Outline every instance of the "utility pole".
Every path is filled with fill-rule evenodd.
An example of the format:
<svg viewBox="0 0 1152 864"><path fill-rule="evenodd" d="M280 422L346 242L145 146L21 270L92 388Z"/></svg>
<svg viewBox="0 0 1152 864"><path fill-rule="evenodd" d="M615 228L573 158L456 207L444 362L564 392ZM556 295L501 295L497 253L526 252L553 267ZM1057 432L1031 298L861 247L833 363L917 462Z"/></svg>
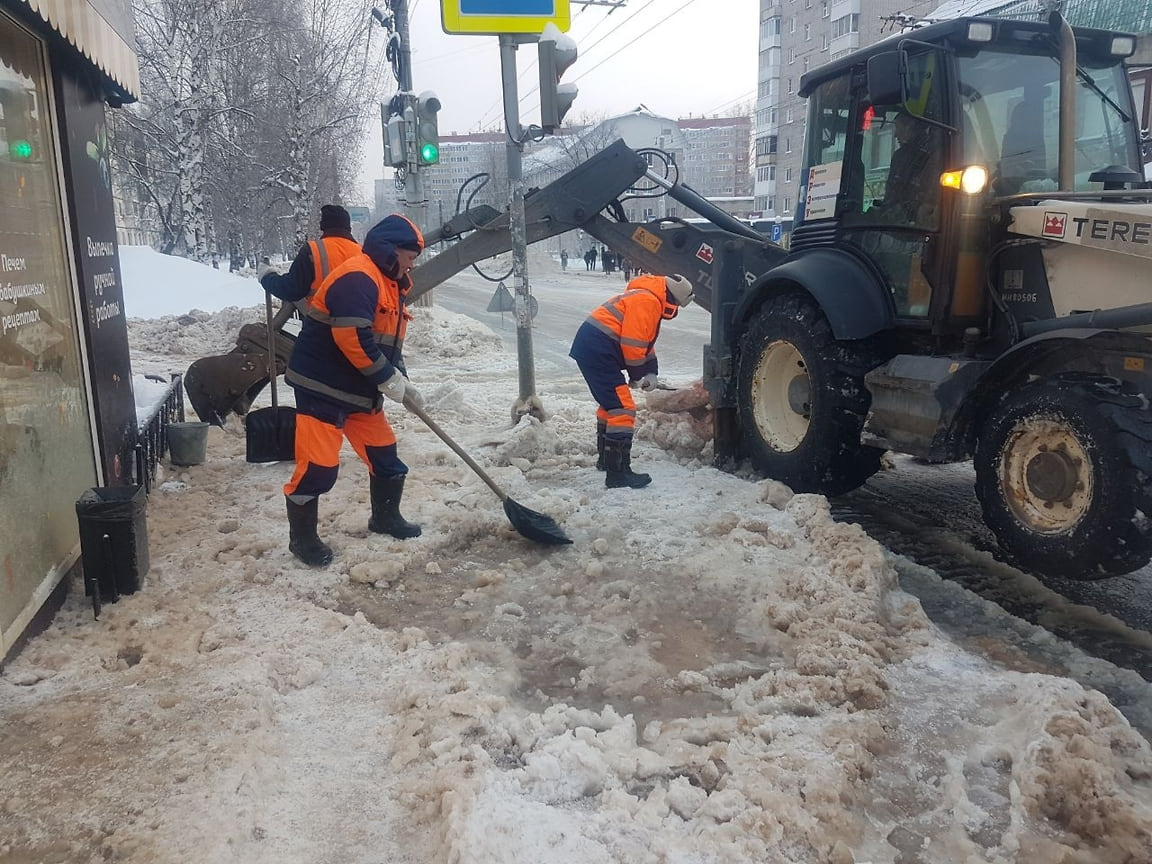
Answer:
<svg viewBox="0 0 1152 864"><path fill-rule="evenodd" d="M408 153L414 152L416 145L416 125L415 108L408 97L413 91L411 68L411 51L409 37L409 19L408 0L392 0L391 5L395 22L395 29L399 39L398 69L399 73L399 90L405 95L403 115L405 122L405 134L408 139L406 149ZM405 175L405 210L410 219L423 230L427 230L426 200L422 173L419 169L419 158L410 162Z"/></svg>
<svg viewBox="0 0 1152 864"><path fill-rule="evenodd" d="M373 7L371 15L389 34L387 52L398 87L398 92L382 110L385 162L397 171L397 182L403 181L403 208L407 216L426 234L429 229L423 171L438 162L440 149L437 114L442 104L432 91L415 94L412 82L408 0L386 0L387 13ZM416 305L432 305L432 292L426 292L416 301Z"/></svg>
<svg viewBox="0 0 1152 864"><path fill-rule="evenodd" d="M506 159L509 188L509 220L513 262L514 306L517 334L519 397L512 409L512 418L514 423L526 414L544 420L543 406L535 390L535 381L531 321L531 294L528 280L526 219L524 209L524 189L522 166L523 131L520 126L518 102L516 54L518 42L535 41L512 34L500 34L499 39L505 121L507 125Z"/></svg>

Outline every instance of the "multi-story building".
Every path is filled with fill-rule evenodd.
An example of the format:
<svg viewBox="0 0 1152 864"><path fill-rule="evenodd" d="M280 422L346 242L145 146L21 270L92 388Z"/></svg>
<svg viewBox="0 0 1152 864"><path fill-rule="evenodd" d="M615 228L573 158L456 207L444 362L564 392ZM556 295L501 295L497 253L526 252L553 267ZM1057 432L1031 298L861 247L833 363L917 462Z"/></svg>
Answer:
<svg viewBox="0 0 1152 864"><path fill-rule="evenodd" d="M501 209L506 205L507 191L506 136L502 133L474 133L463 135L440 136L440 162L423 170L424 193L428 203L426 212L429 225L440 224L460 209L481 204L488 204ZM479 175L488 175L486 184Z"/></svg>

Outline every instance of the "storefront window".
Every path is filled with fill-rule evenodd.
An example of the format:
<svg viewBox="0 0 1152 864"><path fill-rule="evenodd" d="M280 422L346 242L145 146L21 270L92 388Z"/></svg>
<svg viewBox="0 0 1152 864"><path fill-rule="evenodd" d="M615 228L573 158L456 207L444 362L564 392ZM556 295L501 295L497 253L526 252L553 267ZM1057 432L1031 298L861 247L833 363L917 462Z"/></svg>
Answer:
<svg viewBox="0 0 1152 864"><path fill-rule="evenodd" d="M0 358L0 632L5 632L31 605L39 588L66 563L78 540L75 499L97 479L94 453L64 226L64 210L58 178L58 144L50 114L50 92L40 41L0 12Z"/></svg>

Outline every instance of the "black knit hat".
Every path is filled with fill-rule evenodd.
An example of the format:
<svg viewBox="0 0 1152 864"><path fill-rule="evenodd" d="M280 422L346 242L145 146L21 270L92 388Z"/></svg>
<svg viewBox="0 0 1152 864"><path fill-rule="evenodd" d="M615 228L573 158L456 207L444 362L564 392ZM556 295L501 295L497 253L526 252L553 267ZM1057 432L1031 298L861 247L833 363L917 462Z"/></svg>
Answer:
<svg viewBox="0 0 1152 864"><path fill-rule="evenodd" d="M346 209L338 205L328 204L321 207L320 228L322 232L339 230L350 231L351 227L350 215Z"/></svg>

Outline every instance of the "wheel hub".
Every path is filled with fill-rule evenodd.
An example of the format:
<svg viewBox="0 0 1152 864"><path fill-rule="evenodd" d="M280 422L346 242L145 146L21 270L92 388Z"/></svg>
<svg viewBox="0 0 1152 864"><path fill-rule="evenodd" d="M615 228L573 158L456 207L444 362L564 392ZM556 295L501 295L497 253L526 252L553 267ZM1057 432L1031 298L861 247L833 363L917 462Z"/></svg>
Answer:
<svg viewBox="0 0 1152 864"><path fill-rule="evenodd" d="M787 393L788 405L794 413L806 417L810 414L811 383L806 373L794 377L788 382Z"/></svg>
<svg viewBox="0 0 1152 864"><path fill-rule="evenodd" d="M1047 418L1032 418L1019 423L1001 451L1000 480L1008 504L1019 520L1031 530L1043 534L1065 534L1071 532L1089 510L1094 492L1094 475L1083 445L1073 430L1063 423Z"/></svg>
<svg viewBox="0 0 1152 864"><path fill-rule="evenodd" d="M1078 468L1075 460L1069 457L1065 449L1061 449L1055 452L1047 451L1039 453L1029 461L1025 469L1025 480L1030 493L1040 500L1054 503L1067 501L1075 493L1079 480Z"/></svg>

